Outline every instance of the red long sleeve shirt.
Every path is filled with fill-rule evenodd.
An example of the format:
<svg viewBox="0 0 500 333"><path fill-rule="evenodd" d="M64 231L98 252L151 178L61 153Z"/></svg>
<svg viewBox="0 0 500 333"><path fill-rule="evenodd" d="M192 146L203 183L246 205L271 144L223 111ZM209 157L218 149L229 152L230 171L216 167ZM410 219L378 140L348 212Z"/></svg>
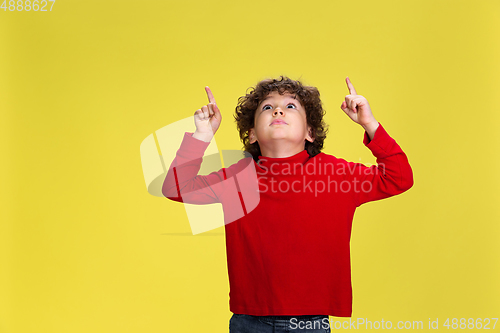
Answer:
<svg viewBox="0 0 500 333"><path fill-rule="evenodd" d="M370 149L377 160L377 165L369 167L359 163L348 162L322 152L311 158L306 150L286 158L259 157L259 163L248 157L228 167L204 176L197 176L204 152L210 143L193 138L191 133L185 133L182 143L164 181L162 192L168 198L175 201L200 204L221 203L224 209L227 263L230 288L230 312L251 315L330 315L340 317L350 317L352 312L352 295L349 246L353 216L356 208L364 203L389 197L407 191L413 184L412 171L405 154L380 124L371 141L365 131L363 143Z"/></svg>

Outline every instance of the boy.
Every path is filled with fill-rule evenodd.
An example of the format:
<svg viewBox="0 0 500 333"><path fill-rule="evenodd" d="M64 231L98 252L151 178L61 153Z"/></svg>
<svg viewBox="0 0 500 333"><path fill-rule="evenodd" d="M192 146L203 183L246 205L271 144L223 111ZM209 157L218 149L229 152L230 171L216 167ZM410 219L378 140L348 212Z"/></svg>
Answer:
<svg viewBox="0 0 500 333"><path fill-rule="evenodd" d="M209 103L194 113L196 132L186 134L167 175L162 190L164 195L171 200L202 204L220 202L224 209L227 261L230 286L230 309L233 314L230 320L230 332L289 332L329 332L328 315L350 318L352 310L352 296L349 245L352 221L355 209L364 203L389 197L407 191L413 184L412 171L404 152L375 119L366 98L357 94L348 77L346 81L350 93L340 107L352 120L365 128L364 143L377 159L377 166L367 167L362 164L349 162L321 152L327 131L319 92L315 87L303 86L300 82L281 76L280 80L276 79L263 80L237 102L235 118L245 151L252 155L251 162L256 171L259 200L256 206L244 210L243 216L236 220L229 217L236 208L234 193L221 186L225 180L234 176L241 204L247 203L244 182L253 183L251 177L238 177L247 162L239 162L205 176L197 176L203 154L221 122L221 115L210 89L206 87Z"/></svg>

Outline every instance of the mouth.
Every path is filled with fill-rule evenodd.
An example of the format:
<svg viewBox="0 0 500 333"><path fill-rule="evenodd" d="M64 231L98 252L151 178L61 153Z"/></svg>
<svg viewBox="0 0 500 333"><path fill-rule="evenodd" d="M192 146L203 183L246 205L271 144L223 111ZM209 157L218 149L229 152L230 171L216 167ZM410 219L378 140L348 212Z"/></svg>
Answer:
<svg viewBox="0 0 500 333"><path fill-rule="evenodd" d="M287 123L285 121L281 120L275 120L269 125L278 125L282 124L287 125Z"/></svg>

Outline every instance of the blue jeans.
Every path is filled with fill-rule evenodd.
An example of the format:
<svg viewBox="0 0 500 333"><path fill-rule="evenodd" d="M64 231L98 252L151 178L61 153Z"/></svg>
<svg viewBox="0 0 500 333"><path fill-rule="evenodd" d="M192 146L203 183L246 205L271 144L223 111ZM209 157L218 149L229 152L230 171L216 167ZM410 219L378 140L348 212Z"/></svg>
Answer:
<svg viewBox="0 0 500 333"><path fill-rule="evenodd" d="M240 314L233 314L229 322L229 333L283 333L288 332L292 333L296 332L319 333L331 333L328 315L296 316L256 316Z"/></svg>

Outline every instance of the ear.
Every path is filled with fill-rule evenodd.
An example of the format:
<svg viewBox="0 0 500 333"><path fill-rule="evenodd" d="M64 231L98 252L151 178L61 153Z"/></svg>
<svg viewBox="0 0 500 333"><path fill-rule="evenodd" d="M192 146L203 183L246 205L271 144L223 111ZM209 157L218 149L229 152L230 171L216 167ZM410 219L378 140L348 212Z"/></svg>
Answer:
<svg viewBox="0 0 500 333"><path fill-rule="evenodd" d="M313 131L311 127L312 126L308 126L308 132L305 138L308 141L312 143L314 140Z"/></svg>
<svg viewBox="0 0 500 333"><path fill-rule="evenodd" d="M256 142L257 140L254 129L252 127L249 131L249 140L250 144L252 144Z"/></svg>

